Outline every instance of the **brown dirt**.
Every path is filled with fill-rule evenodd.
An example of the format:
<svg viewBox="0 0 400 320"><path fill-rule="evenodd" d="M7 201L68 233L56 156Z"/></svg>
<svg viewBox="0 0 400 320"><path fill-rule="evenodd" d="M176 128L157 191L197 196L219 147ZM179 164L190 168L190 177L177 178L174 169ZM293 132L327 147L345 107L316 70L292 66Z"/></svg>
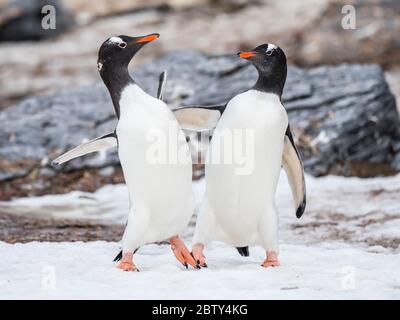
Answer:
<svg viewBox="0 0 400 320"><path fill-rule="evenodd" d="M10 243L24 243L32 241L48 241L52 242L69 241L93 241L97 240L110 241L119 241L122 236L124 226L120 225L108 225L97 222L79 220L42 218L33 218L0 212L0 241L4 241Z"/></svg>
<svg viewBox="0 0 400 320"><path fill-rule="evenodd" d="M393 215L385 214L373 211L367 214L350 216L337 212L309 213L310 215L314 215L315 220L307 223L295 223L291 225L291 229L298 235L314 235L314 239L313 242L334 241L343 241L347 243L365 244L369 246L381 246L389 249L398 250L400 246L400 238L388 237L383 236L379 238L374 237L364 236L362 231L368 227L375 224L381 224L398 219L399 215Z"/></svg>
<svg viewBox="0 0 400 320"><path fill-rule="evenodd" d="M2 182L0 192L0 200L5 201L10 200L17 197L36 196L47 194L60 194L68 192L72 190L76 190L88 192L94 192L100 187L107 184L114 184L123 183L124 180L121 168L116 168L113 174L109 176L102 176L97 169L86 169L69 172L60 172L52 177L38 175L38 168L33 168L30 173L23 177Z"/></svg>

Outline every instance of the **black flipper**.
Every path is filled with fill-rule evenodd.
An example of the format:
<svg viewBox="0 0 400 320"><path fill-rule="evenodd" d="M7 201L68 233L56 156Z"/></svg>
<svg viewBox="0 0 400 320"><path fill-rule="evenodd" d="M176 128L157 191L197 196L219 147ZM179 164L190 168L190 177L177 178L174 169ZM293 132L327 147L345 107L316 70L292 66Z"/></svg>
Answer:
<svg viewBox="0 0 400 320"><path fill-rule="evenodd" d="M245 247L236 247L237 250L241 256L248 257L249 255L249 247L247 246Z"/></svg>
<svg viewBox="0 0 400 320"><path fill-rule="evenodd" d="M285 136L284 148L283 153L283 166L288 178L289 183L291 188L293 198L296 210L296 215L299 219L303 214L305 210L306 204L306 188L305 183L304 172L302 162L298 151L295 145L294 140L288 124Z"/></svg>
<svg viewBox="0 0 400 320"><path fill-rule="evenodd" d="M163 92L165 85L165 84L167 77L167 71L165 71L161 73L159 77L159 84L157 92L157 97L159 100L163 100Z"/></svg>

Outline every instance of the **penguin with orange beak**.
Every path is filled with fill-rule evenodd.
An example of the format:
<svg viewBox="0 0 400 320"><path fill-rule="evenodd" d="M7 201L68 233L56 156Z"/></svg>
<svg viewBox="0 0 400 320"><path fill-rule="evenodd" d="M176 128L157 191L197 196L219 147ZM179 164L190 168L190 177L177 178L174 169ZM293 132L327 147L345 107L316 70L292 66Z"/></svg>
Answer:
<svg viewBox="0 0 400 320"><path fill-rule="evenodd" d="M188 224L193 213L195 204L192 186L192 160L185 136L171 110L161 99L162 85L165 79L161 78L158 97L154 97L143 91L128 72L128 65L137 52L146 44L157 39L159 34L151 34L143 37L131 37L123 35L111 37L104 42L99 49L97 65L100 75L110 94L118 119L115 131L85 143L58 157L53 163L60 164L88 153L117 146L118 153L130 199L130 209L127 223L122 240L122 251L115 260L120 260L117 267L125 271L139 270L133 261L134 254L139 247L145 244L169 240L174 256L188 269L188 265L199 268L179 235Z"/></svg>
<svg viewBox="0 0 400 320"><path fill-rule="evenodd" d="M275 205L275 194L282 164L286 172L292 191L297 218L301 217L305 209L306 199L306 190L302 163L290 130L287 113L282 103L282 96L287 74L286 56L282 49L272 44L263 44L250 51L240 52L238 56L251 62L258 72L258 79L252 88L235 96L225 105L204 107L205 109L219 111L220 117L215 128L209 148L205 168L206 193L200 208L195 230L192 253L199 266L206 266L204 247L213 240L223 241L236 247L242 255L248 255L248 246L258 245L264 248L266 257L262 264L263 267L276 267L280 265L278 257L278 215ZM235 161L236 150L248 150L245 158L250 165L243 171L243 161ZM226 164L221 155L227 156L230 162ZM191 108L181 109L181 112L191 112ZM244 139L247 134L249 139ZM213 155L219 155L215 159Z"/></svg>

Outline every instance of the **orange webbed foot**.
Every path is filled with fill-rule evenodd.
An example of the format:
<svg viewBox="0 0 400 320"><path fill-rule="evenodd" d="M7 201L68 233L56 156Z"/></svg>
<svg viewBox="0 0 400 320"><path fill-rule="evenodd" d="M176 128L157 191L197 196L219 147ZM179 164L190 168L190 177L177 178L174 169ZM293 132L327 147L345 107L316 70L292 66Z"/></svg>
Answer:
<svg viewBox="0 0 400 320"><path fill-rule="evenodd" d="M134 271L139 271L139 270L133 262L133 253L125 253L122 258L120 262L117 264L117 268L121 269L121 270L129 272Z"/></svg>
<svg viewBox="0 0 400 320"><path fill-rule="evenodd" d="M203 253L204 247L204 245L199 243L193 245L192 251L192 255L198 265L201 267L207 268L208 267L206 263L206 258Z"/></svg>
<svg viewBox="0 0 400 320"><path fill-rule="evenodd" d="M193 257L183 242L179 237L180 236L174 236L169 239L171 246L171 248L175 256L180 263L187 269L188 269L188 265L190 265L194 268L199 268Z"/></svg>
<svg viewBox="0 0 400 320"><path fill-rule="evenodd" d="M276 267L280 266L280 265L277 254L275 251L269 251L271 252L267 252L267 256L265 260L264 261L261 266L266 268L271 267Z"/></svg>

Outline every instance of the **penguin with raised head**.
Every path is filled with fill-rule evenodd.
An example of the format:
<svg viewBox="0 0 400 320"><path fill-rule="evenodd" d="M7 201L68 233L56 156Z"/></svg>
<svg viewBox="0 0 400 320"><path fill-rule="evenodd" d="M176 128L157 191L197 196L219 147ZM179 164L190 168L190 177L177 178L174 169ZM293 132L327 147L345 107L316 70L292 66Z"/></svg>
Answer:
<svg viewBox="0 0 400 320"><path fill-rule="evenodd" d="M305 209L306 195L303 167L290 130L287 114L281 100L287 73L286 57L282 49L272 44L263 44L250 51L238 53L239 57L249 60L258 71L258 80L252 88L232 98L226 105L202 107L211 110L219 111L220 117L214 131L208 153L205 169L206 193L200 208L195 230L192 253L199 266L207 266L203 252L205 244L219 239L236 247L242 255L248 255L248 246L259 245L265 249L266 257L261 266L268 267L279 267L278 252L278 216L275 205L275 193L282 164L288 177L294 199L297 218L301 217ZM249 166L243 171L243 163L235 162L235 151L248 149L246 156ZM231 162L225 163L221 156L230 155ZM175 112L190 112L191 107ZM248 133L250 140L243 138ZM235 131L240 133L235 136Z"/></svg>
<svg viewBox="0 0 400 320"><path fill-rule="evenodd" d="M122 35L109 38L100 46L97 65L102 79L108 89L119 121L114 132L95 139L77 147L56 159L54 163L59 164L82 155L117 145L119 157L128 189L130 201L130 208L128 220L122 240L122 253L118 268L127 271L138 270L133 261L134 252L144 244L168 240L175 256L187 269L189 265L198 267L179 235L188 224L193 213L195 204L192 186L192 163L188 145L185 136L172 112L162 100L151 96L141 89L128 72L128 65L136 53L146 44L158 38L158 33L145 36L133 37ZM160 99L165 78L161 75L158 95Z"/></svg>

